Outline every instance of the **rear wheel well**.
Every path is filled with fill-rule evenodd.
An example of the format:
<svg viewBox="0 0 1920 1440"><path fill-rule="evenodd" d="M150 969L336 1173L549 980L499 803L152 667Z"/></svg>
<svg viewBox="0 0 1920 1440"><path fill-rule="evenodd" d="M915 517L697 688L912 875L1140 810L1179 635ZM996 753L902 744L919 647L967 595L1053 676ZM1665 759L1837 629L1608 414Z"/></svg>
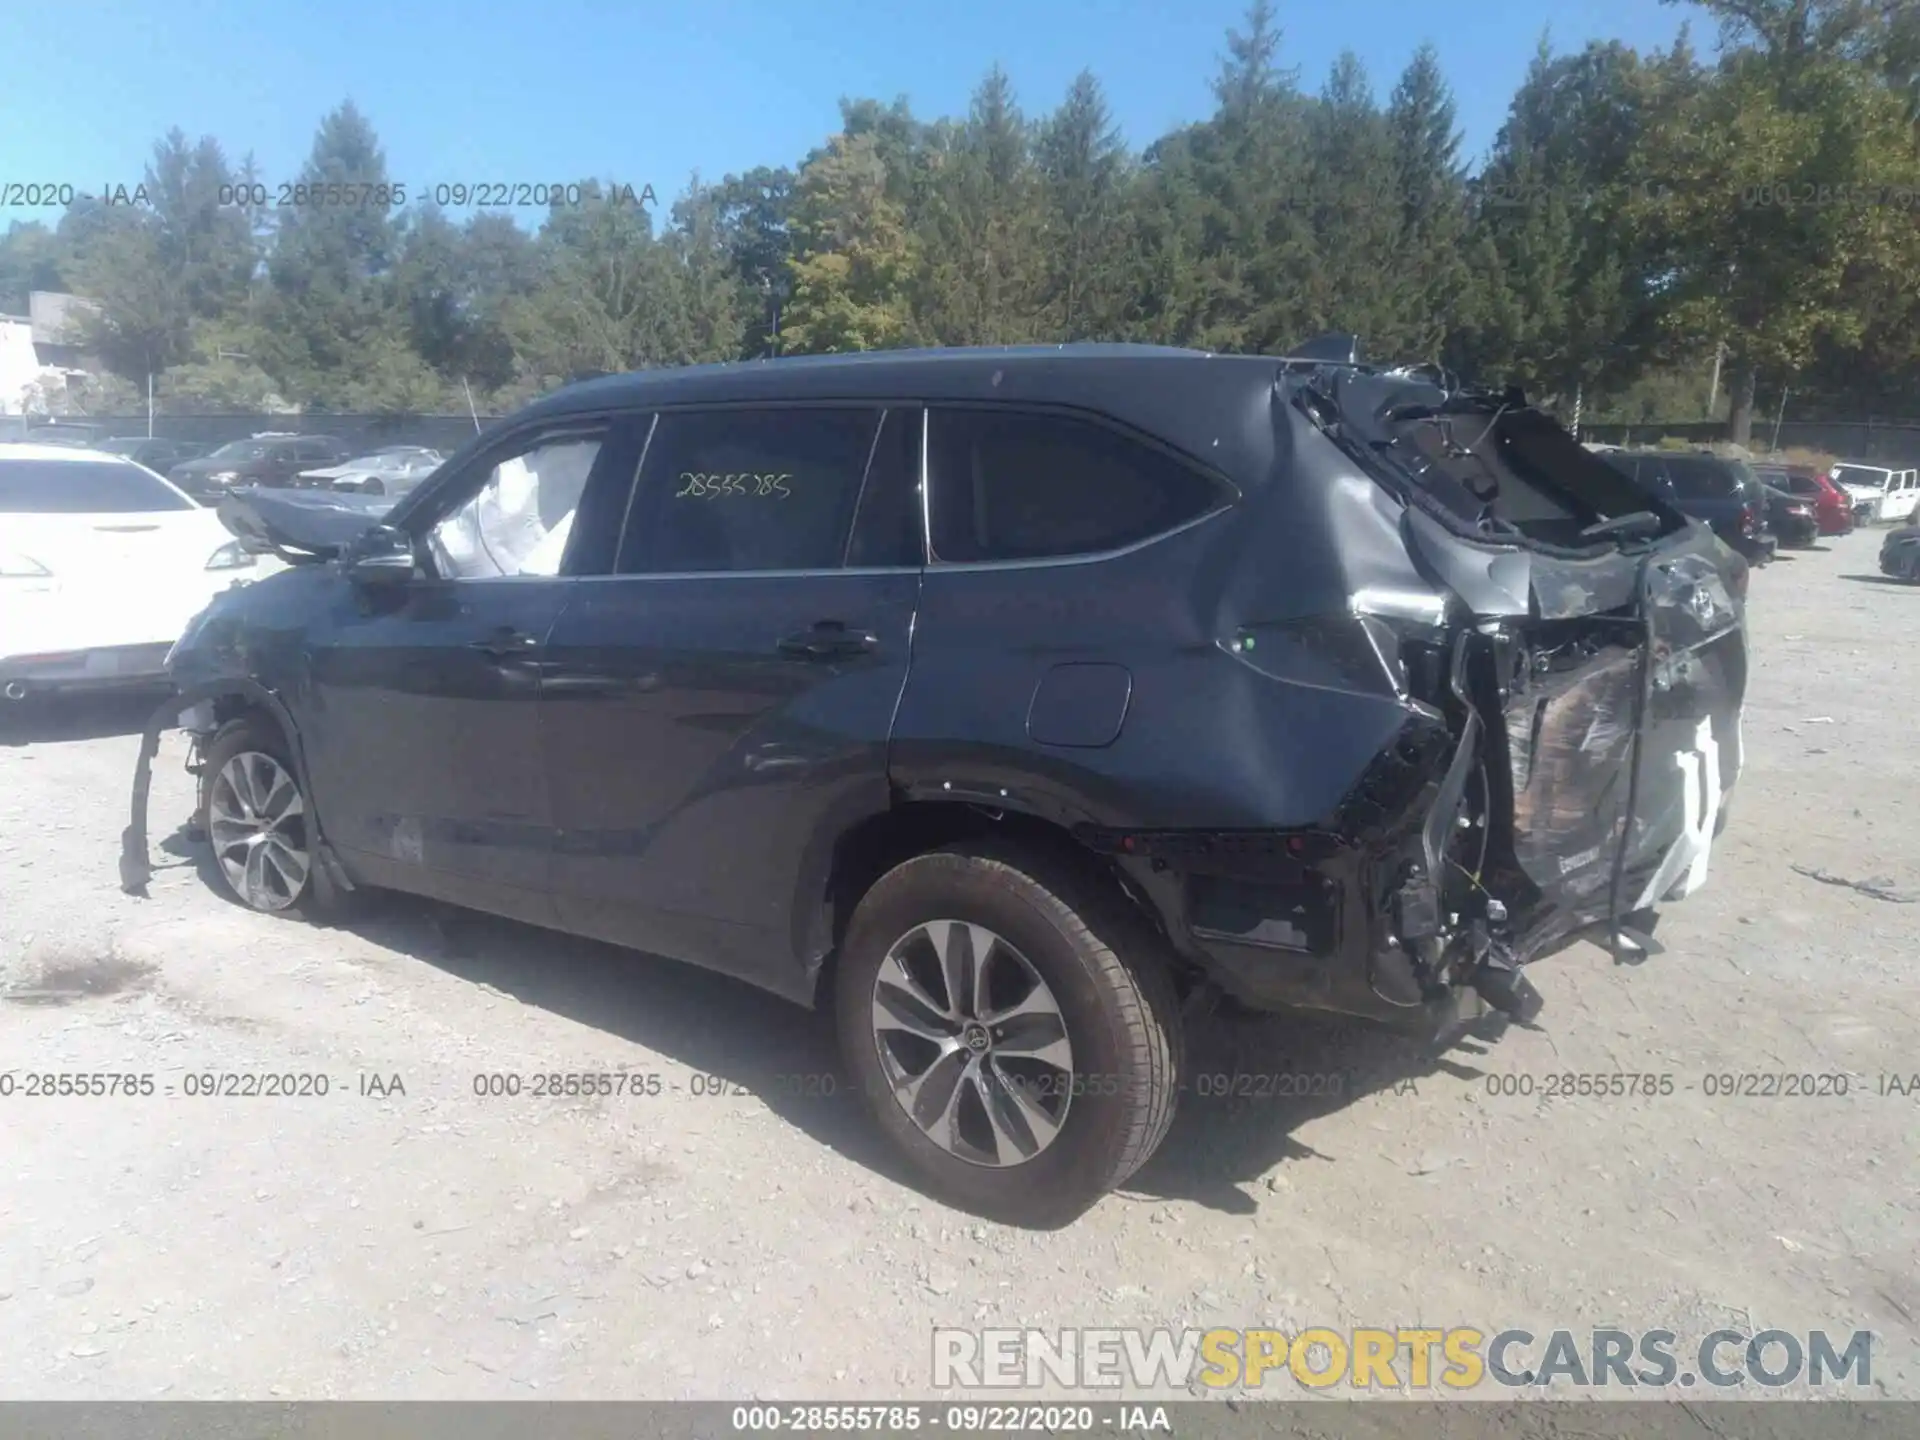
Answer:
<svg viewBox="0 0 1920 1440"><path fill-rule="evenodd" d="M1065 827L1033 815L1012 811L995 812L963 802L908 802L869 818L842 835L836 847L824 899L830 946L820 971L816 1004L829 1004L840 949L856 907L877 881L896 866L916 856L970 841L990 841L1054 858L1093 879L1142 916L1154 933L1166 940L1160 916L1114 864L1081 844ZM1186 976L1170 943L1164 953L1177 986L1185 993Z"/></svg>

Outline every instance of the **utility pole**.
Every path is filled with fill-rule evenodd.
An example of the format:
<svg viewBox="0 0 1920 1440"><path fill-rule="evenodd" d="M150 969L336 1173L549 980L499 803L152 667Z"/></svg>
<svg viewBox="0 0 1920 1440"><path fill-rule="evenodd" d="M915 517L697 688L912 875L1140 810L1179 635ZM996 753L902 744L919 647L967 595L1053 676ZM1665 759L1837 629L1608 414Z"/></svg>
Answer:
<svg viewBox="0 0 1920 1440"><path fill-rule="evenodd" d="M1579 440L1583 402L1583 384L1577 383L1571 430L1572 436L1576 441Z"/></svg>
<svg viewBox="0 0 1920 1440"><path fill-rule="evenodd" d="M1784 412L1789 391L1784 385L1773 434L1772 450L1778 453L1780 433L1784 418Z"/></svg>
<svg viewBox="0 0 1920 1440"><path fill-rule="evenodd" d="M1724 340L1716 343L1715 358L1706 419L1713 420L1725 349Z"/></svg>

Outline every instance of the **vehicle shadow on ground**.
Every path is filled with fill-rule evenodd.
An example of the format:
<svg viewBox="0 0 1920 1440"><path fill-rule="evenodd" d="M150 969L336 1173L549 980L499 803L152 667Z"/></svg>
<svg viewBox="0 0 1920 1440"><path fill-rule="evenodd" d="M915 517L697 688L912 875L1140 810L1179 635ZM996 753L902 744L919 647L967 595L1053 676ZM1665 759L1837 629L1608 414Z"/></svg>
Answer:
<svg viewBox="0 0 1920 1440"><path fill-rule="evenodd" d="M646 1104L738 1104L744 1095L756 1096L783 1120L854 1163L911 1187L915 1182L874 1127L839 1065L830 1014L808 1011L741 981L682 963L414 897L384 894L366 897L362 913L342 928L470 983L632 1043L691 1069L678 1093ZM546 1068L563 1073L618 1068L557 1053ZM635 1057L630 1070L648 1071L648 1057Z"/></svg>
<svg viewBox="0 0 1920 1440"><path fill-rule="evenodd" d="M1915 588L1912 583L1892 576L1860 574L1843 574L1839 578L1849 582L1896 588Z"/></svg>
<svg viewBox="0 0 1920 1440"><path fill-rule="evenodd" d="M1436 1045L1402 1033L1334 1016L1269 1016L1228 1010L1189 1024L1187 1075L1173 1129L1157 1155L1123 1187L1129 1193L1156 1199L1183 1200L1232 1214L1252 1214L1263 1202L1257 1184L1282 1192L1293 1183L1288 1172L1298 1165L1332 1163L1333 1159L1294 1137L1301 1126L1383 1091L1405 1093L1431 1079L1477 1080L1483 1073L1473 1062L1487 1053L1507 1023L1500 1016L1487 1016L1449 1042Z"/></svg>
<svg viewBox="0 0 1920 1440"><path fill-rule="evenodd" d="M0 746L11 747L92 740L117 736L138 736L167 691L132 691L100 696L70 696L30 697L17 701L0 701Z"/></svg>
<svg viewBox="0 0 1920 1440"><path fill-rule="evenodd" d="M840 1064L831 1014L807 1011L740 981L677 962L408 896L379 893L345 928L375 944L422 961L464 981L633 1043L691 1069L684 1091L660 1103L699 1104L750 1093L807 1136L862 1167L934 1199L878 1131ZM1255 1184L1281 1166L1329 1159L1291 1137L1295 1128L1369 1095L1441 1075L1477 1079L1472 1061L1499 1027L1483 1022L1444 1052L1397 1033L1349 1022L1218 1013L1188 1022L1188 1077L1172 1132L1158 1154L1122 1188L1135 1199L1182 1200L1239 1215L1259 1208ZM221 894L208 849L183 827L158 847L196 865L203 880ZM608 1068L556 1053L550 1067L560 1072Z"/></svg>

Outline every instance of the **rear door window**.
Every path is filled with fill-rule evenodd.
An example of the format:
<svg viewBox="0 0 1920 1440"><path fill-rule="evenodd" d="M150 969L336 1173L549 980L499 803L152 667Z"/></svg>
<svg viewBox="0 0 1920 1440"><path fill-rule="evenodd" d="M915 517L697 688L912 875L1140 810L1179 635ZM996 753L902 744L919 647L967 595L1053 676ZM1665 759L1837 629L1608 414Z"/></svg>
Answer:
<svg viewBox="0 0 1920 1440"><path fill-rule="evenodd" d="M617 574L652 574L838 570L847 563L853 520L875 452L883 413L876 408L794 406L665 413L659 416L649 443L616 562Z"/></svg>
<svg viewBox="0 0 1920 1440"><path fill-rule="evenodd" d="M950 564L1059 558L1110 552L1175 529L1224 503L1228 496L1215 481L1176 457L1092 421L1049 413L957 408L930 412L928 462L933 560Z"/></svg>

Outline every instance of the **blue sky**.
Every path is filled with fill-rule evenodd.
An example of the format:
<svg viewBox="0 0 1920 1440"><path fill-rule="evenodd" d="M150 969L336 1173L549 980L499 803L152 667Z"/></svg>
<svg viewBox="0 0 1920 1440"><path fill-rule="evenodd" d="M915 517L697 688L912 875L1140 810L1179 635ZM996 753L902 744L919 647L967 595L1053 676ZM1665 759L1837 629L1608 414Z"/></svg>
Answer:
<svg viewBox="0 0 1920 1440"><path fill-rule="evenodd" d="M1101 78L1121 129L1136 147L1211 110L1208 85L1245 0L972 0L928 6L869 0L693 0L673 5L636 0L330 0L324 5L201 0L0 0L0 182L67 182L84 191L138 180L153 141L170 127L218 137L235 160L251 150L269 182L294 179L321 115L348 96L369 114L385 145L391 178L421 188L442 182L617 178L670 199L696 170L709 179L764 163L793 163L835 128L839 97L908 95L918 115L963 114L970 91L996 60L1007 69L1029 114L1051 109L1083 66ZM1701 12L1648 0L1315 0L1279 0L1284 59L1316 91L1340 49L1358 52L1382 98L1420 41L1433 39L1457 96L1469 160L1490 145L1543 29L1561 51L1598 37L1660 47L1689 19L1703 49L1714 33ZM0 208L0 225L36 212Z"/></svg>

